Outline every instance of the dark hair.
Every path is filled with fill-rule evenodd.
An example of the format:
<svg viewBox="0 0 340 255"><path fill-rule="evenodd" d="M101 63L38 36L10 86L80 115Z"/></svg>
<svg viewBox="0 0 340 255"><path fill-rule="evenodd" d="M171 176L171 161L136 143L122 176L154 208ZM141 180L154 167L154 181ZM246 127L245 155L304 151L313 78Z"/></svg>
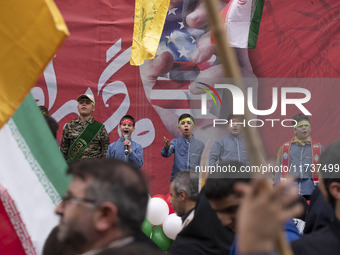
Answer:
<svg viewBox="0 0 340 255"><path fill-rule="evenodd" d="M180 171L174 175L172 182L174 183L174 190L176 194L181 193L179 192L184 191L186 193L190 200L195 201L197 201L198 191L199 186L198 175L193 172L187 171Z"/></svg>
<svg viewBox="0 0 340 255"><path fill-rule="evenodd" d="M337 167L340 171L340 140L337 140L329 145L321 155L320 158L320 170L324 184L325 187L328 194L329 200L329 201L334 208L335 204L335 199L331 194L329 190L329 187L332 182L336 182L340 183L340 173L339 171L335 171L334 168ZM332 170L329 168L333 168Z"/></svg>
<svg viewBox="0 0 340 255"><path fill-rule="evenodd" d="M52 117L48 115L43 115L52 133L52 134L56 139L57 137L57 131L59 127L59 126L56 120Z"/></svg>
<svg viewBox="0 0 340 255"><path fill-rule="evenodd" d="M229 122L232 118L234 118L242 120L244 119L244 116L242 115L235 115L232 113L228 115L230 116L227 117L228 124Z"/></svg>
<svg viewBox="0 0 340 255"><path fill-rule="evenodd" d="M237 161L227 161L225 162L220 162L219 166L224 167L232 166L236 167L236 173L230 172L216 172L209 175L205 185L205 194L208 200L219 200L227 197L233 194L238 194L234 190L234 184L238 182L244 182L249 183L251 179L249 173L242 173L242 177L239 171L242 166L246 166L242 163Z"/></svg>
<svg viewBox="0 0 340 255"><path fill-rule="evenodd" d="M191 118L193 122L193 124L195 124L195 120L194 119L190 114L186 113L182 114L181 114L178 120L178 123L180 123L182 119L187 118Z"/></svg>
<svg viewBox="0 0 340 255"><path fill-rule="evenodd" d="M311 122L310 121L310 120L308 116L301 113L298 114L293 116L292 119L293 119L292 121L292 125L294 125L301 121L304 120ZM296 123L295 122L296 120Z"/></svg>
<svg viewBox="0 0 340 255"><path fill-rule="evenodd" d="M49 113L48 109L44 106L40 105L42 106L39 106L39 108L42 114L45 115L49 115Z"/></svg>
<svg viewBox="0 0 340 255"><path fill-rule="evenodd" d="M68 170L68 174L82 178L82 179L93 178L93 180L87 189L86 194L89 198L102 203L108 201L114 203L118 210L118 225L122 231L128 234L136 234L140 229L146 215L146 209L148 201L148 190L147 185L142 174L137 168L132 165L117 159L110 158L108 159L88 159L80 161L70 166Z"/></svg>
<svg viewBox="0 0 340 255"><path fill-rule="evenodd" d="M120 121L120 122L124 120L124 119L128 119L132 121L134 126L135 124L135 119L130 115L126 115L122 117Z"/></svg>

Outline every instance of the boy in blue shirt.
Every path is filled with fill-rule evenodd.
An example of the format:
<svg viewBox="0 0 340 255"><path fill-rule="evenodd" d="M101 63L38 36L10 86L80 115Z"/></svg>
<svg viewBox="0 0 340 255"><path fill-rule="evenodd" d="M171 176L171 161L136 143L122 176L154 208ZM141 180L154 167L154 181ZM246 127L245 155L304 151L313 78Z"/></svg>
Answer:
<svg viewBox="0 0 340 255"><path fill-rule="evenodd" d="M132 164L139 168L141 168L143 164L143 150L141 145L131 140L131 135L133 131L134 133L135 127L135 121L133 117L129 115L125 115L120 119L119 129L121 133L121 137L115 142L109 145L106 156L106 158L116 158Z"/></svg>
<svg viewBox="0 0 340 255"><path fill-rule="evenodd" d="M205 146L203 142L199 140L195 139L192 133L194 128L194 118L189 114L183 114L179 117L178 124L178 128L182 134L182 137L176 138L171 141L164 136L164 146L161 151L161 155L164 157L169 157L174 152L174 161L170 179L172 180L173 176L179 171L188 170L195 171L195 166L199 166L201 160L201 156Z"/></svg>
<svg viewBox="0 0 340 255"><path fill-rule="evenodd" d="M209 159L209 166L216 166L219 162L226 161L238 161L246 165L249 165L248 154L246 149L246 145L242 134L243 128L242 124L244 120L243 116L238 116L231 114L227 117L228 123L228 127L227 127L229 134L216 141L213 145L210 152Z"/></svg>

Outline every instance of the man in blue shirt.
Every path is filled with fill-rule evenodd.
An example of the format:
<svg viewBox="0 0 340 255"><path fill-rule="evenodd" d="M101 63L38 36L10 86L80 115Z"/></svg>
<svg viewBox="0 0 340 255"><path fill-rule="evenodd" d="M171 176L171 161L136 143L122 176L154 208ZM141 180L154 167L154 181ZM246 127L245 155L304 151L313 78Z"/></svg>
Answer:
<svg viewBox="0 0 340 255"><path fill-rule="evenodd" d="M125 115L120 119L119 129L121 133L121 137L115 142L109 145L106 156L106 158L117 158L130 163L140 169L143 165L143 150L141 145L131 140L131 135L133 131L134 133L135 127L135 121L133 117L129 115Z"/></svg>
<svg viewBox="0 0 340 255"><path fill-rule="evenodd" d="M174 175L179 171L188 170L194 171L196 166L199 166L201 160L201 156L205 146L203 142L199 140L195 139L192 133L194 128L194 121L193 117L189 114L183 114L179 117L178 124L178 128L182 134L182 137L176 138L171 141L164 136L164 146L161 151L161 155L164 157L170 157L174 152L174 161L170 179L172 180Z"/></svg>

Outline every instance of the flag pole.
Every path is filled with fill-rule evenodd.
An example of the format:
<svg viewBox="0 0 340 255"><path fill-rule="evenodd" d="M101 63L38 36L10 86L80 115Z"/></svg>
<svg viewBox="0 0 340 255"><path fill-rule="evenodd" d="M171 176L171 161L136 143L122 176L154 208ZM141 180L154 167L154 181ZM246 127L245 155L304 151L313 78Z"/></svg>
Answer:
<svg viewBox="0 0 340 255"><path fill-rule="evenodd" d="M242 76L234 50L229 46L226 33L220 17L218 6L219 2L215 0L204 0L206 9L207 10L210 27L212 33L216 44L216 48L219 55L219 59L223 67L224 76L228 78L232 78L236 80L236 85L245 93L245 88L244 84L241 80ZM249 154L249 159L252 165L256 165L258 166L266 164L265 160L265 156L263 145L258 132L255 128L251 128L246 125L244 131L245 140ZM292 255L292 251L286 242L282 231L280 229L277 243L277 247L281 255ZM246 104L245 106L245 115L244 115L246 123L252 117ZM268 189L272 188L271 187L268 181Z"/></svg>

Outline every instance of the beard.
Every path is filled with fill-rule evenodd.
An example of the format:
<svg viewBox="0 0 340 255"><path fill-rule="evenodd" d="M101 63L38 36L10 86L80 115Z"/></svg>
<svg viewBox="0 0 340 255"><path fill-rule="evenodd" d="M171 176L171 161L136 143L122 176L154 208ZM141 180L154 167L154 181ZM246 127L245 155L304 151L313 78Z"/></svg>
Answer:
<svg viewBox="0 0 340 255"><path fill-rule="evenodd" d="M62 245L71 249L78 253L80 253L84 252L85 247L89 245L90 240L89 240L84 232L79 230L75 226L74 222L69 222L69 225L61 224L58 227L57 238L58 240Z"/></svg>

